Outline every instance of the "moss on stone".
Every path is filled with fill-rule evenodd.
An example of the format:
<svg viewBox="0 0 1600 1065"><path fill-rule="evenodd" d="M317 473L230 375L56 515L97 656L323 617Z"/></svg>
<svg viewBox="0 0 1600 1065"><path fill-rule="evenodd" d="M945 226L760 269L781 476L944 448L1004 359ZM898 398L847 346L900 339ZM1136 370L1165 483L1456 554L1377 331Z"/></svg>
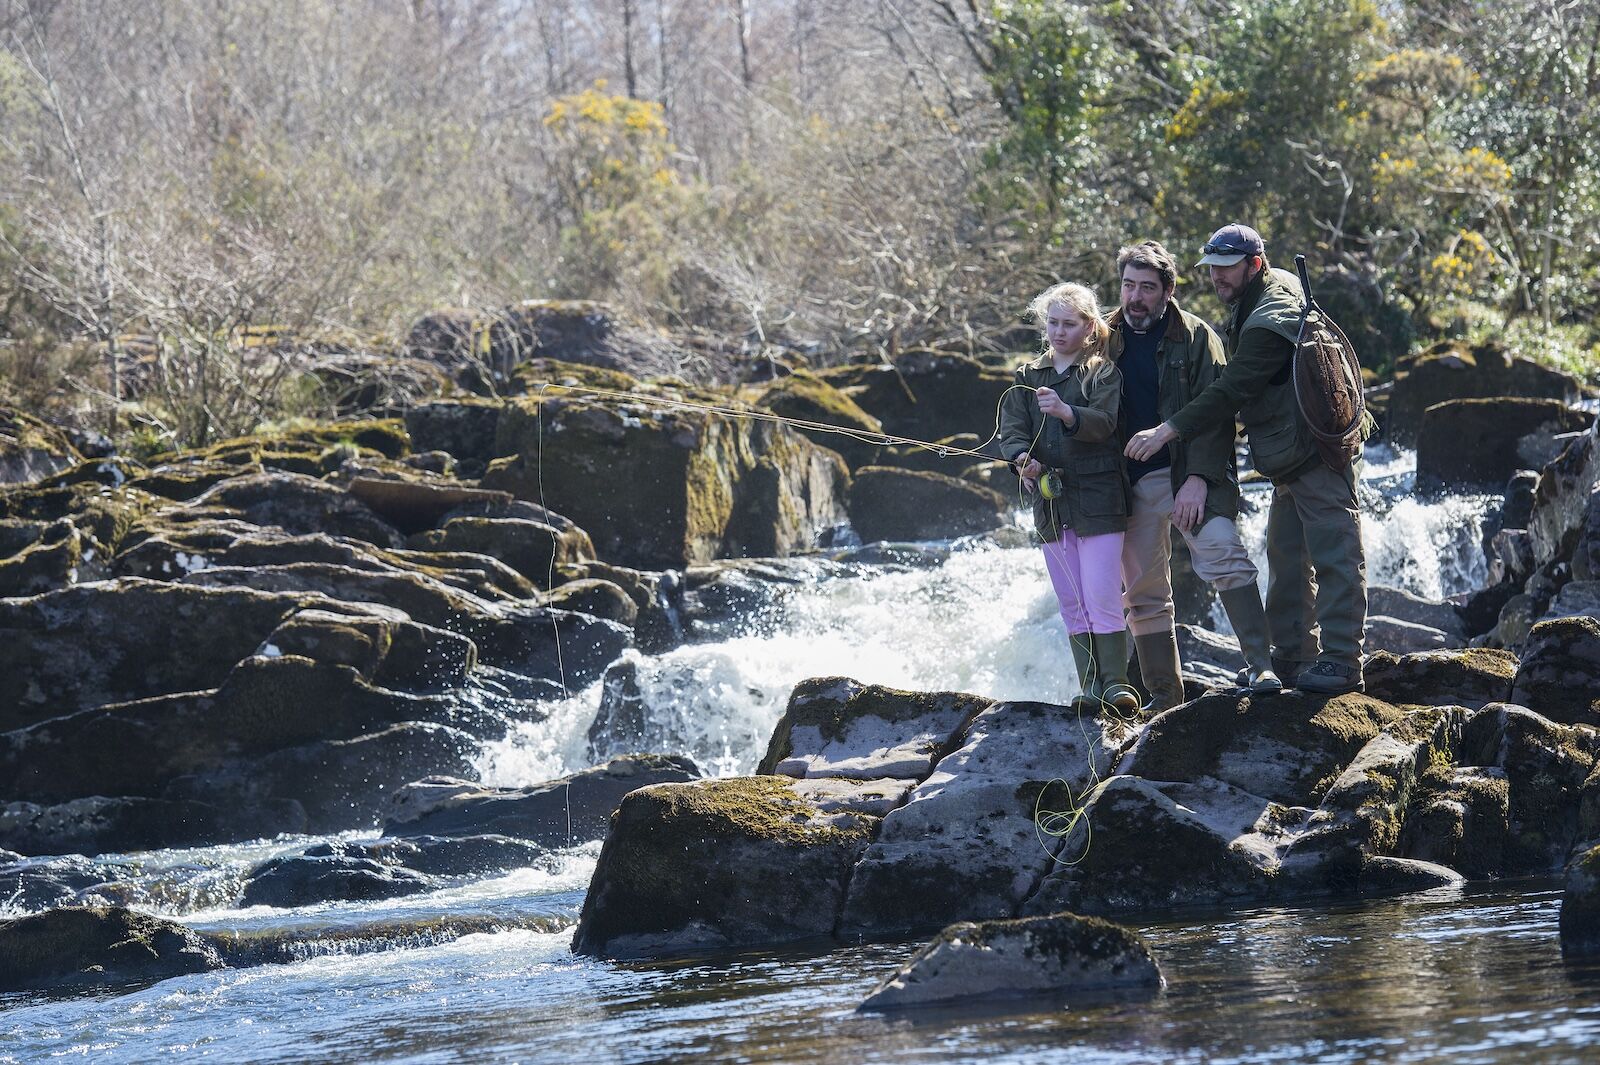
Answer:
<svg viewBox="0 0 1600 1065"><path fill-rule="evenodd" d="M0 989L111 987L159 980L179 975L224 967L215 943L177 923L118 907L74 907L47 911L0 924L0 941L7 964L0 968Z"/></svg>

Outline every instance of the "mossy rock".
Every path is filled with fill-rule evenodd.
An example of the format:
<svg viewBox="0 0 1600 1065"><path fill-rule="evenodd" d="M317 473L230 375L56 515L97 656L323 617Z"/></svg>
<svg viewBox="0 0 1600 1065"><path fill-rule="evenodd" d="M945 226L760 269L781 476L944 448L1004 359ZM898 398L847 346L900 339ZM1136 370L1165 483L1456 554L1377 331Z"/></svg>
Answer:
<svg viewBox="0 0 1600 1065"><path fill-rule="evenodd" d="M239 905L293 908L335 901L371 901L398 898L434 889L439 885L433 877L363 857L336 854L315 856L297 855L274 858L252 870L245 882Z"/></svg>
<svg viewBox="0 0 1600 1065"><path fill-rule="evenodd" d="M375 452L389 459L400 459L411 453L411 443L404 422L398 417L326 423L298 428L259 433L255 438L270 450L287 451L298 446L298 450L320 453L328 448L344 444Z"/></svg>
<svg viewBox="0 0 1600 1065"><path fill-rule="evenodd" d="M355 476L345 485L348 492L402 532L409 534L433 528L451 512L466 506L501 508L512 502L508 494L477 489L450 482L419 477Z"/></svg>
<svg viewBox="0 0 1600 1065"><path fill-rule="evenodd" d="M495 460L481 481L484 487L505 490L569 516L592 535L598 554L609 561L649 569L672 568L723 557L781 557L813 545L820 531L842 521L847 472L841 459L779 424L720 417L699 410L585 400L524 398L501 418L498 450L516 452L516 458ZM730 404L725 395L693 390L652 390L647 395Z"/></svg>
<svg viewBox="0 0 1600 1065"><path fill-rule="evenodd" d="M1471 347L1449 340L1435 345L1416 356L1397 362L1394 386L1388 405L1385 427L1386 438L1397 443L1412 444L1422 429L1425 411L1435 404L1457 399L1505 396L1557 400L1570 406L1584 397L1586 391L1577 377L1512 354L1499 340Z"/></svg>
<svg viewBox="0 0 1600 1065"><path fill-rule="evenodd" d="M1400 655L1381 650L1368 655L1364 662L1366 695L1392 704L1429 705L1455 704L1476 709L1490 703L1508 700L1518 668L1518 658L1509 651L1486 648L1468 648L1425 651Z"/></svg>
<svg viewBox="0 0 1600 1065"><path fill-rule="evenodd" d="M178 923L119 907L62 908L0 923L0 951L8 961L0 970L0 991L118 989L226 967L216 943Z"/></svg>
<svg viewBox="0 0 1600 1065"><path fill-rule="evenodd" d="M1421 775L1416 793L1411 798L1399 841L1402 856L1442 864L1475 879L1499 875L1504 867L1504 853L1509 830L1509 785L1503 770L1496 768L1456 766L1446 761L1432 765Z"/></svg>
<svg viewBox="0 0 1600 1065"><path fill-rule="evenodd" d="M863 542L941 539L984 532L1007 525L1012 504L999 493L964 480L931 472L903 470L882 466L868 466L857 471L850 490L849 509L851 524Z"/></svg>
<svg viewBox="0 0 1600 1065"><path fill-rule="evenodd" d="M976 451L986 442L975 433L961 433L930 442L937 446L932 448L916 444L900 444L887 448L879 464L900 469L928 471L948 476L960 476L973 481L966 476L967 464L973 461L972 456L958 453ZM998 446L990 445L982 453L988 455L991 460L999 459ZM1015 491L1015 476L1001 482L1006 491ZM1001 468L1010 469L1001 462Z"/></svg>
<svg viewBox="0 0 1600 1065"><path fill-rule="evenodd" d="M1152 994L1165 983L1149 945L1137 933L1111 922L1067 912L1037 917L958 924L950 926L878 986L858 1008L866 1012L976 1000L1068 994L1092 991L1141 989Z"/></svg>
<svg viewBox="0 0 1600 1065"><path fill-rule="evenodd" d="M1350 694L1329 698L1288 691L1275 696L1212 694L1169 710L1151 720L1123 772L1158 781L1196 782L1209 776L1250 793L1289 806L1315 806L1321 799L1325 788L1367 742L1385 728L1399 724L1405 716L1397 707L1364 695Z"/></svg>
<svg viewBox="0 0 1600 1065"><path fill-rule="evenodd" d="M794 373L772 383L754 399L754 404L781 416L841 427L856 433L878 434L883 431L881 422L865 411L846 395L825 380L807 373ZM800 428L800 432L815 443L840 453L851 469L874 463L882 450L879 444L857 439L847 434Z"/></svg>
<svg viewBox="0 0 1600 1065"><path fill-rule="evenodd" d="M1097 777L1110 774L1127 731L1118 723L1038 702L1002 702L987 708L968 724L957 749L944 756L904 803L887 815L877 838L856 868L839 926L841 935L881 938L926 932L959 920L978 920L1015 915L1056 861L1060 841L1040 835L1036 819L1072 810Z"/></svg>
<svg viewBox="0 0 1600 1065"><path fill-rule="evenodd" d="M1561 868L1578 837L1586 783L1593 772L1600 749L1600 735L1593 727L1560 724L1525 708L1508 704L1491 704L1471 715L1461 732L1458 761L1462 765L1502 768L1508 785L1508 834L1504 851L1504 872L1508 875L1547 873Z"/></svg>
<svg viewBox="0 0 1600 1065"><path fill-rule="evenodd" d="M84 561L84 540L75 528L68 525L63 536L53 540L38 542L11 556L0 560L0 598L32 596L66 587L78 581Z"/></svg>
<svg viewBox="0 0 1600 1065"><path fill-rule="evenodd" d="M552 590L546 598L545 603L554 608L573 611L613 621L632 628L638 617L638 607L625 590L609 581L595 578L589 578L561 584Z"/></svg>
<svg viewBox="0 0 1600 1065"><path fill-rule="evenodd" d="M931 442L962 433L975 433L983 440L995 431L1000 398L1015 381L1011 372L990 367L965 355L928 349L909 349L896 357L891 365L850 366L819 372L817 376L841 390L868 414L880 420L887 433Z"/></svg>
<svg viewBox="0 0 1600 1065"><path fill-rule="evenodd" d="M495 447L496 429L503 404L502 400L469 398L443 399L416 405L406 411L405 423L414 447L421 452L442 451L452 456L461 464L475 464L480 468L498 455Z"/></svg>
<svg viewBox="0 0 1600 1065"><path fill-rule="evenodd" d="M244 808L268 808L291 801L304 810L305 833L320 834L372 828L380 822L383 808L390 796L410 782L436 775L459 775L474 772L473 758L481 746L469 732L437 722L402 721L358 736L321 740L224 763L217 769L181 781L181 792L209 802Z"/></svg>
<svg viewBox="0 0 1600 1065"><path fill-rule="evenodd" d="M594 557L588 536L579 530L573 535L545 523L526 519L463 516L449 519L442 527L417 534L407 541L415 550L433 552L469 552L489 555L502 561L538 588L552 585L552 567L589 561Z"/></svg>
<svg viewBox="0 0 1600 1065"><path fill-rule="evenodd" d="M237 762L253 773L265 756L310 744L349 739L414 722L461 724L465 718L458 694L416 695L375 687L349 666L286 655L245 657L215 689L107 705L0 735L0 793L29 802L54 803L101 794L160 797L177 779L224 770ZM457 762L430 771L460 770ZM358 772L348 782L366 779Z"/></svg>
<svg viewBox="0 0 1600 1065"><path fill-rule="evenodd" d="M130 481L131 486L174 501L186 501L194 499L216 484L234 477L262 472L259 451L252 456L250 463L242 467L236 463L218 459L191 459L168 462L150 468Z"/></svg>
<svg viewBox="0 0 1600 1065"><path fill-rule="evenodd" d="M282 620L307 602L302 596L265 594L243 589L209 589L130 578L79 585L27 599L0 600L0 630L8 634L0 643L0 675L8 679L0 688L0 732L96 706L177 692L191 692L217 687L239 661L251 654Z"/></svg>
<svg viewBox="0 0 1600 1065"><path fill-rule="evenodd" d="M641 382L631 374L597 365L587 365L549 357L534 357L520 364L512 375L519 391L540 398L565 398L580 394L571 390L578 389L597 389L616 392L630 392Z"/></svg>
<svg viewBox="0 0 1600 1065"><path fill-rule="evenodd" d="M116 552L139 521L162 502L156 497L133 487L110 488L93 482L46 488L30 486L0 486L0 520L52 523L67 521L89 538L98 556L103 559Z"/></svg>
<svg viewBox="0 0 1600 1065"><path fill-rule="evenodd" d="M84 460L65 433L43 421L13 408L0 407L0 485L35 482L80 464Z"/></svg>
<svg viewBox="0 0 1600 1065"><path fill-rule="evenodd" d="M93 795L54 804L15 802L6 804L4 817L0 819L0 842L31 855L130 853L143 851L204 846L220 842L267 838L283 833L304 833L307 829L305 813L296 800L243 804L232 802L220 804L177 798ZM111 890L86 894L80 901L115 900Z"/></svg>
<svg viewBox="0 0 1600 1065"><path fill-rule="evenodd" d="M395 527L382 519L358 499L341 489L310 477L290 473L268 472L226 480L214 486L196 500L196 504L231 509L245 520L261 526L278 526L288 533L301 535L319 533L349 537L383 547L403 547L403 538Z"/></svg>
<svg viewBox="0 0 1600 1065"><path fill-rule="evenodd" d="M135 460L119 456L88 460L77 464L38 481L38 488L49 488L76 485L98 485L114 488L121 487L143 472L144 466Z"/></svg>
<svg viewBox="0 0 1600 1065"><path fill-rule="evenodd" d="M1569 724L1600 725L1600 619L1578 616L1537 623L1530 631L1511 691L1510 701L1529 708L1552 720Z"/></svg>
<svg viewBox="0 0 1600 1065"><path fill-rule="evenodd" d="M859 814L826 815L794 791L786 778L758 777L651 786L628 793L614 817L588 892L573 943L575 954L604 957L625 957L821 938L831 935L853 866L875 831L877 819Z"/></svg>

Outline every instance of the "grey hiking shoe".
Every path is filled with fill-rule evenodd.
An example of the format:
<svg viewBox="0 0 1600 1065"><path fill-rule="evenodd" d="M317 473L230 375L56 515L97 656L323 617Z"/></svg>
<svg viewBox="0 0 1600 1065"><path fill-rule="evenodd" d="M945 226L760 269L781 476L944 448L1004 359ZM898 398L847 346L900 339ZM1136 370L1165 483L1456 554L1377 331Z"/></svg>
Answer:
<svg viewBox="0 0 1600 1065"><path fill-rule="evenodd" d="M1314 694L1332 695L1364 691L1364 676L1360 667L1347 665L1329 660L1321 660L1308 668L1300 671L1295 681L1295 686L1298 690Z"/></svg>

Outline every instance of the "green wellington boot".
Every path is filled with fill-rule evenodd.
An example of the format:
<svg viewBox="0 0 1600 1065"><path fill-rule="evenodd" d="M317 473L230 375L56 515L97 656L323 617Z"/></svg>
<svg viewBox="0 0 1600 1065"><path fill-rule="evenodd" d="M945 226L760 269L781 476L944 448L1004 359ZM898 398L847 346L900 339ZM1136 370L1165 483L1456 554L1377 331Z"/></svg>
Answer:
<svg viewBox="0 0 1600 1065"><path fill-rule="evenodd" d="M1256 584L1252 583L1244 586L1219 592L1219 597L1240 644L1242 654L1246 662L1246 685L1257 694L1269 694L1281 691L1284 685L1274 670L1265 614Z"/></svg>
<svg viewBox="0 0 1600 1065"><path fill-rule="evenodd" d="M1152 714L1161 712L1185 701L1181 672L1181 666L1175 631L1171 628L1155 632L1132 635L1137 650L1142 680L1151 697L1150 701L1143 709L1145 713Z"/></svg>
<svg viewBox="0 0 1600 1065"><path fill-rule="evenodd" d="M1138 693L1129 682L1127 669L1129 660L1128 631L1125 629L1115 633L1091 634L1095 655L1103 680L1100 692L1100 700L1122 714L1131 714L1139 711L1140 703Z"/></svg>
<svg viewBox="0 0 1600 1065"><path fill-rule="evenodd" d="M1100 704L1100 679L1095 657L1095 651L1090 634L1069 634L1069 641L1080 685L1080 694L1074 697L1068 705L1076 712L1098 712Z"/></svg>

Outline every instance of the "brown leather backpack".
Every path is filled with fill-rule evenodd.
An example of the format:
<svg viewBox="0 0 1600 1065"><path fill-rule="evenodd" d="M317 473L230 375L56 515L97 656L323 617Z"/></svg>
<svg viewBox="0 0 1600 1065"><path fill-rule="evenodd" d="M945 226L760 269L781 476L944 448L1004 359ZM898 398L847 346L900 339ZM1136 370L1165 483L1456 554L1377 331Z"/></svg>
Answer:
<svg viewBox="0 0 1600 1065"><path fill-rule="evenodd" d="M1305 300L1292 365L1296 401L1311 432L1315 446L1325 462L1336 471L1344 471L1361 452L1368 427L1360 364L1345 334L1313 299L1305 256L1297 254L1295 261Z"/></svg>

